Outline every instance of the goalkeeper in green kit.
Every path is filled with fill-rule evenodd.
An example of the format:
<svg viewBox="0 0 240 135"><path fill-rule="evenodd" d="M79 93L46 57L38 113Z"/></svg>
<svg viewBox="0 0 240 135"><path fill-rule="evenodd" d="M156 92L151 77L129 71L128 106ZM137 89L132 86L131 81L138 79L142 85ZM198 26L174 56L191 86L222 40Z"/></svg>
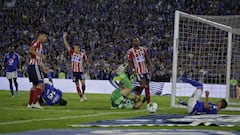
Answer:
<svg viewBox="0 0 240 135"><path fill-rule="evenodd" d="M124 72L124 70L127 65L128 64L122 64L116 71L118 76L114 77L111 81L110 79L110 83L114 85L116 88L112 93L111 98L112 108L124 108L137 109L141 107L144 103L146 100L144 97L142 101L141 102L141 98L139 95L135 95L132 99L127 97L130 96L128 95L132 92L133 88L132 84ZM115 81L117 81L118 79L119 83Z"/></svg>

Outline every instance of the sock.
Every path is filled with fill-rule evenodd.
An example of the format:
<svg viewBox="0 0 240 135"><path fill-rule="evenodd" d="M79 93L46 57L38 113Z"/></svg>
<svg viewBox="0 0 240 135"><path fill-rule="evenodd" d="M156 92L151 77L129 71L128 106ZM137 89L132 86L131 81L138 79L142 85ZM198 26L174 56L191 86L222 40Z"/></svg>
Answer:
<svg viewBox="0 0 240 135"><path fill-rule="evenodd" d="M189 83L193 86L199 88L203 88L203 84L200 83L200 82L186 78L183 78L183 81Z"/></svg>
<svg viewBox="0 0 240 135"><path fill-rule="evenodd" d="M37 103L40 97L40 95L42 90L40 88L36 88L34 92L34 96L33 101L34 104Z"/></svg>
<svg viewBox="0 0 240 135"><path fill-rule="evenodd" d="M36 91L32 88L30 91L29 100L28 104L31 105L33 103L34 99L34 91Z"/></svg>
<svg viewBox="0 0 240 135"><path fill-rule="evenodd" d="M14 96L14 94L12 82L10 82L10 91L12 96Z"/></svg>
<svg viewBox="0 0 240 135"><path fill-rule="evenodd" d="M122 83L128 88L132 89L133 87L133 86L131 82L128 78L124 72L120 72L119 75L120 78Z"/></svg>
<svg viewBox="0 0 240 135"><path fill-rule="evenodd" d="M86 86L84 85L82 85L82 92L84 95L85 91Z"/></svg>
<svg viewBox="0 0 240 135"><path fill-rule="evenodd" d="M9 90L11 91L11 95L14 96L14 93L12 88Z"/></svg>
<svg viewBox="0 0 240 135"><path fill-rule="evenodd" d="M78 85L77 87L77 91L80 97L82 97L82 94L80 89Z"/></svg>
<svg viewBox="0 0 240 135"><path fill-rule="evenodd" d="M16 90L17 92L18 90L18 83L16 82L14 82Z"/></svg>
<svg viewBox="0 0 240 135"><path fill-rule="evenodd" d="M150 92L149 87L147 88L145 88L145 94L147 102L148 103L150 103Z"/></svg>

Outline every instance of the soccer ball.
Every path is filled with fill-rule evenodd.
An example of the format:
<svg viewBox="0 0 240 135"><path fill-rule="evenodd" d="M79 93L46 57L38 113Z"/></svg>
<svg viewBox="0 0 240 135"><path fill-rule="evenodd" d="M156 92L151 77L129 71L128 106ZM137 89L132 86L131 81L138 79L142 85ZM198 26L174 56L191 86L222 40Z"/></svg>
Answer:
<svg viewBox="0 0 240 135"><path fill-rule="evenodd" d="M152 113L156 112L158 108L158 104L154 102L152 103L147 104L147 110L151 113Z"/></svg>

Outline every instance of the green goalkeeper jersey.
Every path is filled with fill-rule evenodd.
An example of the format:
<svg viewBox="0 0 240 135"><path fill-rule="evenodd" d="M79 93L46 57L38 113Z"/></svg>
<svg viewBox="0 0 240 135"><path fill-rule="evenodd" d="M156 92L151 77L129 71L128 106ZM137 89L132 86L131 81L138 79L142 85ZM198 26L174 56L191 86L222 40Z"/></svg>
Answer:
<svg viewBox="0 0 240 135"><path fill-rule="evenodd" d="M133 108L135 104L136 103L132 100L128 98L123 96L121 93L121 92L120 88L117 88L117 89L113 91L111 97L112 107L124 108L128 108L133 109Z"/></svg>

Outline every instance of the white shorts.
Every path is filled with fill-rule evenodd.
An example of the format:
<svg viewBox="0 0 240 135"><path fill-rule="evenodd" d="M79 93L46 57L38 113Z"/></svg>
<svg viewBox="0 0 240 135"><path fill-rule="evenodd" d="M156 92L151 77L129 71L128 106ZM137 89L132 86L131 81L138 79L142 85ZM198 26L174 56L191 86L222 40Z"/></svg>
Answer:
<svg viewBox="0 0 240 135"><path fill-rule="evenodd" d="M196 89L195 91L190 98L189 97L187 109L188 113L191 113L197 101L199 101L201 97L202 93L203 90L201 89Z"/></svg>
<svg viewBox="0 0 240 135"><path fill-rule="evenodd" d="M18 74L18 72L16 71L12 71L14 72L6 72L6 76L8 80L9 79L17 78Z"/></svg>

